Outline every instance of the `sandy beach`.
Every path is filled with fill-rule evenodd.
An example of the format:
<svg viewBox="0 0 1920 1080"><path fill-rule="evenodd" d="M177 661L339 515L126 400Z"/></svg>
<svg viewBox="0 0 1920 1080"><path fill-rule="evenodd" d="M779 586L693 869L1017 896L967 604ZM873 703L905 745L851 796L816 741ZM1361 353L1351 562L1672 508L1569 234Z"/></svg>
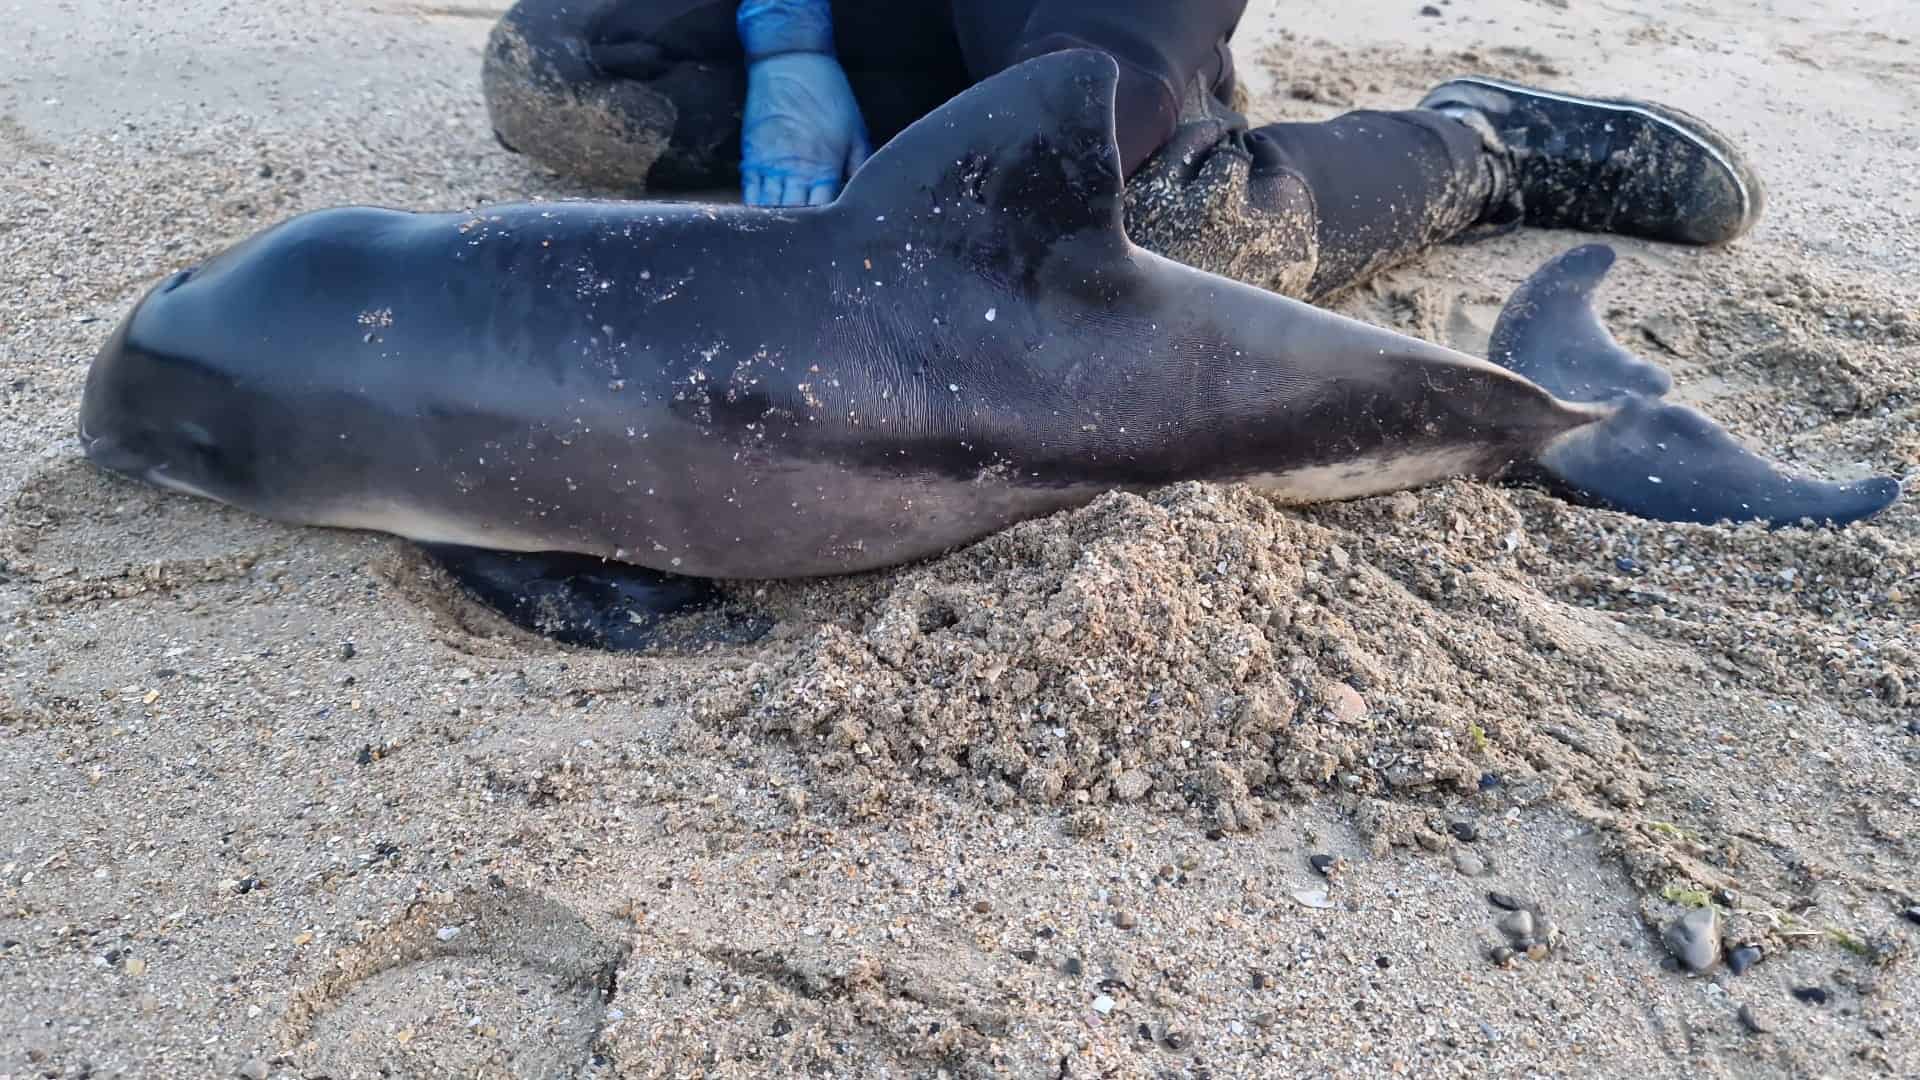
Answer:
<svg viewBox="0 0 1920 1080"><path fill-rule="evenodd" d="M1920 1063L1920 497L1845 531L1671 526L1568 505L1536 490L1462 482L1336 506L1283 510L1240 488L1185 485L1027 523L934 561L850 579L739 586L776 624L759 644L648 658L571 650L521 632L461 594L408 544L378 535L293 528L107 476L81 460L73 423L88 362L150 283L293 213L350 202L430 210L592 194L498 148L479 92L479 49L504 4L0 2L0 843L0 1078L714 1077L1916 1077ZM1665 102L1707 119L1750 153L1768 189L1761 226L1730 248L1705 252L1622 240L1601 306L1618 340L1674 371L1677 393L1771 455L1831 478L1920 474L1920 11L1909 0L1711 5L1619 0L1360 0L1338 5L1254 3L1235 46L1260 121L1412 104L1428 86L1464 71ZM1525 231L1437 251L1337 300L1342 312L1480 355L1505 296L1538 265L1590 236ZM1698 974L1675 964L1687 936L1717 962Z"/></svg>

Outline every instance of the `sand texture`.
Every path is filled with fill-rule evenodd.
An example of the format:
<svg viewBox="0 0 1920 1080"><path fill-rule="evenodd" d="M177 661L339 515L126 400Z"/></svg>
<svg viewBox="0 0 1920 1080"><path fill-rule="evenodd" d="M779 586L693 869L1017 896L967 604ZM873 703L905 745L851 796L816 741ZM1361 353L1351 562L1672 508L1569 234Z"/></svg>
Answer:
<svg viewBox="0 0 1920 1080"><path fill-rule="evenodd" d="M73 422L88 361L147 284L291 213L347 202L436 209L591 194L499 150L480 99L479 51L497 6L72 1L12 5L0 45L0 1073L0 1077L1183 1077L1302 1076L1915 1077L1920 1065L1920 498L1845 532L1661 525L1567 505L1537 491L1464 482L1337 506L1282 510L1244 489L1193 485L1103 499L910 568L840 580L741 587L777 624L762 643L649 659L580 652L525 635L462 596L407 544L375 535L296 529L106 476L79 460ZM1767 218L1731 249L1704 252L1623 241L1601 305L1617 338L1675 372L1677 392L1774 456L1831 477L1920 474L1920 11L1909 0L1713 5L1545 0L1253 5L1237 48L1256 119L1319 119L1353 107L1397 107L1464 70L1663 101L1710 120L1750 152L1768 188ZM1331 302L1338 310L1478 354L1505 296L1537 265L1588 237L1526 231L1431 253ZM1675 969L1687 951L1720 961L1702 975Z"/></svg>

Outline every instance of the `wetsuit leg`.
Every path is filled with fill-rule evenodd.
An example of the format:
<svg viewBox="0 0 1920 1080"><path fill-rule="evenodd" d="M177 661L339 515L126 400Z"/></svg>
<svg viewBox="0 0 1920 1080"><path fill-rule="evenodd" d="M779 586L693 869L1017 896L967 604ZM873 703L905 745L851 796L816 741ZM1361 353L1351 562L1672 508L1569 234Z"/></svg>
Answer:
<svg viewBox="0 0 1920 1080"><path fill-rule="evenodd" d="M1248 131L1245 141L1255 185L1287 190L1304 188L1313 205L1316 258L1304 297L1322 299L1459 235L1484 219L1491 210L1499 175L1479 134L1464 124L1434 111L1396 111L1357 111L1320 123L1271 124Z"/></svg>

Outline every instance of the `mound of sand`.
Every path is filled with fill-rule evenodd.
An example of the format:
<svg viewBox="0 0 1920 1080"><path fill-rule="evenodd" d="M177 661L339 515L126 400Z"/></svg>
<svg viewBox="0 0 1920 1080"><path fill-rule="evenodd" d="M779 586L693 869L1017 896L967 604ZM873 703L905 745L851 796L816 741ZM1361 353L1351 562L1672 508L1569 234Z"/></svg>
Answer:
<svg viewBox="0 0 1920 1080"><path fill-rule="evenodd" d="M929 784L969 793L996 807L1018 801L1083 810L1078 827L1097 830L1101 805L1140 802L1224 832L1259 825L1270 802L1333 794L1364 810L1379 843L1442 848L1448 799L1506 786L1549 796L1615 831L1660 885L1663 870L1709 885L1734 885L1720 829L1675 826L1668 770L1719 752L1704 728L1757 692L1827 702L1871 731L1900 732L1915 658L1892 631L1915 611L1909 588L1920 552L1869 527L1846 533L1662 526L1569 507L1541 494L1464 484L1304 512L1279 508L1247 489L1183 485L1143 497L1114 493L1079 511L1021 525L955 554L895 576L877 594L850 605L825 585L797 599L819 621L746 666L718 673L693 699L693 715L719 735L785 739L809 765L812 783L855 817L905 812Z"/></svg>

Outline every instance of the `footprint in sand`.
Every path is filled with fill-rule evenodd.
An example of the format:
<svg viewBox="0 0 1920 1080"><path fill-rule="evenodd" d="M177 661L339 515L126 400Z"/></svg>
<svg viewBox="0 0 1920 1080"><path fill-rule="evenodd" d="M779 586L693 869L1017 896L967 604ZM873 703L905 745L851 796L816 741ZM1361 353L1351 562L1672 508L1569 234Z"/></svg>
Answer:
<svg viewBox="0 0 1920 1080"><path fill-rule="evenodd" d="M574 1076L594 1055L593 1046L615 992L615 974L629 947L618 919L589 917L550 897L516 888L487 888L462 894L447 904L422 903L356 944L331 955L315 981L296 992L279 1028L283 1047L303 1076L513 1077L534 1080Z"/></svg>

